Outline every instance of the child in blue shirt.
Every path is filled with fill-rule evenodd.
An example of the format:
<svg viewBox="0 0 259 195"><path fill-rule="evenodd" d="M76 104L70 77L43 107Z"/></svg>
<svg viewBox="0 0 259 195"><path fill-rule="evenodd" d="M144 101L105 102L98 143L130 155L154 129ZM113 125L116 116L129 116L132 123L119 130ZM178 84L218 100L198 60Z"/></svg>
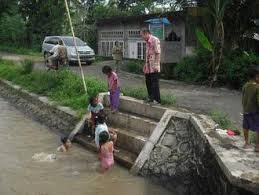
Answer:
<svg viewBox="0 0 259 195"><path fill-rule="evenodd" d="M96 124L96 119L102 112L103 114L104 108L101 102L99 102L98 97L94 96L96 97L91 97L89 100L88 111L92 113L91 114L92 131L94 131Z"/></svg>

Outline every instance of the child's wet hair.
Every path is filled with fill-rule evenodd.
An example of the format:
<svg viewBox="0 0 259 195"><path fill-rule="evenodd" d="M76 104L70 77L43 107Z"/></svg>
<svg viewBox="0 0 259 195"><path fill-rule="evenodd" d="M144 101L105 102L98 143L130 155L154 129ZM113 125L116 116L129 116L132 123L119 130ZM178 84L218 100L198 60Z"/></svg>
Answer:
<svg viewBox="0 0 259 195"><path fill-rule="evenodd" d="M109 133L105 131L104 131L100 133L99 136L99 141L100 145L102 145L106 143L108 140L109 142L109 137L110 139L109 134Z"/></svg>
<svg viewBox="0 0 259 195"><path fill-rule="evenodd" d="M89 103L92 104L93 104L94 100L98 97L97 96L93 96L89 98Z"/></svg>
<svg viewBox="0 0 259 195"><path fill-rule="evenodd" d="M105 66L102 68L102 72L105 74L111 73L112 72L112 68L109 66Z"/></svg>
<svg viewBox="0 0 259 195"><path fill-rule="evenodd" d="M251 66L250 66L247 73L248 79L255 79L258 75L259 77L259 67L257 65L253 65Z"/></svg>
<svg viewBox="0 0 259 195"><path fill-rule="evenodd" d="M104 124L106 120L106 115L104 113L100 113L96 118L97 125L98 124Z"/></svg>
<svg viewBox="0 0 259 195"><path fill-rule="evenodd" d="M64 144L69 140L68 137L64 136L66 137L61 137L61 143Z"/></svg>

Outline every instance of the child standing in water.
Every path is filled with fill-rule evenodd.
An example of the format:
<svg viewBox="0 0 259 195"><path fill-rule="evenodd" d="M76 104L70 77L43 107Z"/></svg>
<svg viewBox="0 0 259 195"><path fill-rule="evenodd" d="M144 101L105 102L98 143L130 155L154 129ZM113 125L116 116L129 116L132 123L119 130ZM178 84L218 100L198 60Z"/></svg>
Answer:
<svg viewBox="0 0 259 195"><path fill-rule="evenodd" d="M61 139L62 145L58 147L57 151L58 150L60 152L66 152L72 147L72 143L71 142L68 138L69 137L62 137Z"/></svg>
<svg viewBox="0 0 259 195"><path fill-rule="evenodd" d="M113 71L111 67L107 66L104 66L102 70L102 71L106 76L107 74L108 80L108 86L110 94L110 103L112 111L112 113L114 113L118 110L119 106L120 87L119 80L117 74Z"/></svg>
<svg viewBox="0 0 259 195"><path fill-rule="evenodd" d="M114 158L113 153L114 149L113 147L113 143L109 138L109 133L105 131L104 131L99 134L100 147L100 154L99 154L101 165L101 171L103 172L107 170L111 169L114 163Z"/></svg>
<svg viewBox="0 0 259 195"><path fill-rule="evenodd" d="M255 152L259 152L259 84L258 86L259 80L259 73L258 68L254 67L252 67L251 69L250 67L248 74L249 80L244 86L242 92L243 96L242 94L243 115L243 123L244 135L245 141L244 148L250 148L251 146L249 142L249 130L255 131L257 134Z"/></svg>

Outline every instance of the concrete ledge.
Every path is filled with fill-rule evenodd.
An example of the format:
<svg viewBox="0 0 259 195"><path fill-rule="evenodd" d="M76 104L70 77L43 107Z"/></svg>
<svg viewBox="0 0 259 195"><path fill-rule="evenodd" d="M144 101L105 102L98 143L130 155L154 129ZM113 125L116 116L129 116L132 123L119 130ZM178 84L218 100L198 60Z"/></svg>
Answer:
<svg viewBox="0 0 259 195"><path fill-rule="evenodd" d="M126 111L128 113L135 114L139 116L142 116L153 119L157 121L159 121L163 115L166 110L166 108L161 106L151 106L147 104L145 104L142 100L138 100L134 98L126 96L120 96L120 105L119 109L122 111ZM109 96L103 94L103 102L105 106L109 105Z"/></svg>
<svg viewBox="0 0 259 195"><path fill-rule="evenodd" d="M227 178L228 178L229 182L238 187L243 188L256 194L259 194L259 154L252 151L246 151L242 149L243 143L243 138L239 136L232 138L225 135L220 134L214 129L215 125L202 114L198 119L196 116L192 116L191 121L193 125L196 125L196 129L203 135L209 144L211 153L213 153L222 170Z"/></svg>

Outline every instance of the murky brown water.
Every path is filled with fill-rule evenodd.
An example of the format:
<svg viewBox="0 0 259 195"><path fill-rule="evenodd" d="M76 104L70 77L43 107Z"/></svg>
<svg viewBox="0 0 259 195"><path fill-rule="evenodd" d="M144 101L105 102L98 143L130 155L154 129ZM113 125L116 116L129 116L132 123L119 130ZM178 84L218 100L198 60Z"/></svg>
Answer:
<svg viewBox="0 0 259 195"><path fill-rule="evenodd" d="M98 162L96 154L89 152L77 145L74 145L71 151L65 154L56 152L56 149L59 144L59 137L41 125L28 119L21 113L9 105L9 104L0 97L0 195L91 195L166 195L172 194L159 186L150 183L139 177L132 177L127 170L117 165L109 172L102 174L97 173L96 169ZM32 160L33 154L42 152L57 154L57 159L53 162L36 162Z"/></svg>

